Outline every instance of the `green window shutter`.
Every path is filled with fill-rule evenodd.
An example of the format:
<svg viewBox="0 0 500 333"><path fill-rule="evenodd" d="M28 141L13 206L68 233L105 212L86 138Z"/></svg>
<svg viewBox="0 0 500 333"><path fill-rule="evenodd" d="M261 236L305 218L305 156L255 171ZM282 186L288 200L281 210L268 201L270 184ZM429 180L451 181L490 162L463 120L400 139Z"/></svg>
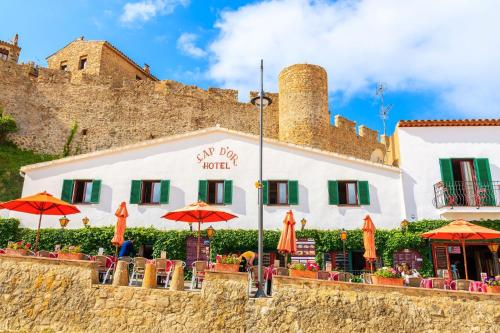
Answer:
<svg viewBox="0 0 500 333"><path fill-rule="evenodd" d="M206 202L207 200L208 185L208 181L206 180L199 180L198 195L198 200L201 201Z"/></svg>
<svg viewBox="0 0 500 333"><path fill-rule="evenodd" d="M232 204L232 199L233 191L232 184L232 180L224 180L224 204Z"/></svg>
<svg viewBox="0 0 500 333"><path fill-rule="evenodd" d="M329 180L328 183L329 203L329 205L338 205L339 203L338 183L339 182L335 181Z"/></svg>
<svg viewBox="0 0 500 333"><path fill-rule="evenodd" d="M451 159L439 159L441 175L441 179L445 186L448 190L448 194L453 195L455 194L455 188L452 165Z"/></svg>
<svg viewBox="0 0 500 333"><path fill-rule="evenodd" d="M141 180L132 180L131 185L130 204L140 204L141 200Z"/></svg>
<svg viewBox="0 0 500 333"><path fill-rule="evenodd" d="M291 205L298 205L299 203L299 190L298 181L296 180L289 180L288 183L288 203Z"/></svg>
<svg viewBox="0 0 500 333"><path fill-rule="evenodd" d="M64 180L63 183L62 191L61 196L61 200L66 201L64 202L72 203L73 189L74 180Z"/></svg>
<svg viewBox="0 0 500 333"><path fill-rule="evenodd" d="M95 204L99 203L100 199L101 183L103 181L99 180L94 180L93 179L92 184L91 203Z"/></svg>
<svg viewBox="0 0 500 333"><path fill-rule="evenodd" d="M478 158L474 160L474 165L476 176L477 183L479 188L485 190L481 191L485 194L480 195L481 200L481 204L486 205L495 205L495 199L490 169L489 162L488 158Z"/></svg>
<svg viewBox="0 0 500 333"><path fill-rule="evenodd" d="M359 181L357 182L358 192L358 203L361 205L370 205L369 185L367 181Z"/></svg>
<svg viewBox="0 0 500 333"><path fill-rule="evenodd" d="M268 185L268 181L266 180L267 181L263 181L262 187L263 195L263 204L266 205L268 204L268 191L269 187Z"/></svg>
<svg viewBox="0 0 500 333"><path fill-rule="evenodd" d="M161 180L160 185L160 204L167 204L169 203L170 185L170 180Z"/></svg>

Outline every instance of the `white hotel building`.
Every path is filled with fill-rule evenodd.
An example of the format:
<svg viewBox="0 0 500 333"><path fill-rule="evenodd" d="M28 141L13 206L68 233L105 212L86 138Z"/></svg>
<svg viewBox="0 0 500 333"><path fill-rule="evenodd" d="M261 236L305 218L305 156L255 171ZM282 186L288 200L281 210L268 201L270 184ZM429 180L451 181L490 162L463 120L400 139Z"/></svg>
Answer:
<svg viewBox="0 0 500 333"><path fill-rule="evenodd" d="M264 139L264 164L265 194L264 223L265 229L280 229L286 210L292 209L297 220L307 219L307 229L356 229L362 226L364 216L369 213L378 228L398 228L402 219L412 221L426 219L500 219L500 120L454 120L400 121L392 138L398 155L397 167L270 139ZM128 226L152 226L162 229L186 229L187 225L160 218L167 212L201 199L237 215L238 219L225 223L213 223L214 228L245 229L257 229L258 199L255 184L258 178L258 136L216 127L185 134L151 140L136 144L22 167L21 172L25 179L22 196L47 191L77 205L82 213L69 219L80 221L83 216L87 216L92 226L113 225L115 221L114 212L122 201L126 202L129 213ZM59 227L58 217L45 217L44 227ZM24 214L21 223L28 227L35 227L35 217ZM81 222L70 222L69 228L81 228ZM10 216L22 216L11 211Z"/></svg>

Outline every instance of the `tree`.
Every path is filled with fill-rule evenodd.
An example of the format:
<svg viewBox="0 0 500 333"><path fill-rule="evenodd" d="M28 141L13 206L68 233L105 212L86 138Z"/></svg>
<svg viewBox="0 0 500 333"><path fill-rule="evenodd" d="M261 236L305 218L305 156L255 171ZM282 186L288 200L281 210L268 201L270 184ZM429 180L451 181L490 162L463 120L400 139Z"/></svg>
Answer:
<svg viewBox="0 0 500 333"><path fill-rule="evenodd" d="M12 133L17 131L18 129L16 122L12 116L3 114L3 110L0 106L0 142L4 142L6 140L7 134Z"/></svg>

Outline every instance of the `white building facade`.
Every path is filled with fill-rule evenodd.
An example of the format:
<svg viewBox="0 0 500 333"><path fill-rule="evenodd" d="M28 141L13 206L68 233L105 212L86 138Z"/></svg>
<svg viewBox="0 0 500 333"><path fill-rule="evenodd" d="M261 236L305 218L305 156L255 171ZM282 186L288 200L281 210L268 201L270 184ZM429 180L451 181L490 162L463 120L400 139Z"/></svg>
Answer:
<svg viewBox="0 0 500 333"><path fill-rule="evenodd" d="M399 167L391 166L268 139L264 140L264 227L268 230L280 230L286 211L293 210L297 222L305 218L308 229L357 229L362 227L364 217L369 213L378 228L398 228L402 220L449 219L463 218L469 220L500 219L500 120L464 121L401 121L395 131L395 147L398 151ZM91 226L113 225L115 221L114 212L122 201L126 202L129 214L128 226L151 226L161 229L188 229L187 225L160 218L167 212L201 199L239 216L235 220L213 224L213 228L246 229L257 229L258 193L255 185L258 179L258 136L216 127L186 134L147 141L142 143L23 167L21 171L25 178L23 196L45 191L77 205L82 214L70 216L69 228L80 228L83 216L89 217ZM35 228L37 217L11 212L10 216L21 217L22 225ZM43 222L45 227L59 227L58 217L46 217Z"/></svg>
<svg viewBox="0 0 500 333"><path fill-rule="evenodd" d="M27 166L21 170L25 177L23 196L44 191L51 193L77 205L82 214L70 216L70 228L82 227L81 218L87 215L92 226L113 225L115 221L114 212L122 201L126 201L129 214L128 226L153 226L160 229L187 229L187 224L161 219L166 212L177 209L200 199L237 215L238 219L213 224L213 228L232 228L257 229L258 193L255 183L258 179L258 137L217 127L182 135L149 141L139 144ZM403 216L400 169L394 167L341 155L279 142L274 140L264 140L264 188L265 194L264 225L267 230L280 229L286 212L292 208L297 222L305 218L309 229L354 229L362 227L364 215L369 214L380 228L388 228L398 226ZM59 227L58 217L46 217L43 222L45 227ZM24 226L33 227L36 217L24 214L21 221ZM11 216L22 216L11 211Z"/></svg>
<svg viewBox="0 0 500 333"><path fill-rule="evenodd" d="M500 219L500 120L438 120L434 121L401 121L397 129L400 157L399 165L401 170L403 190L404 214L409 220L434 219L457 219L462 218L467 220Z"/></svg>

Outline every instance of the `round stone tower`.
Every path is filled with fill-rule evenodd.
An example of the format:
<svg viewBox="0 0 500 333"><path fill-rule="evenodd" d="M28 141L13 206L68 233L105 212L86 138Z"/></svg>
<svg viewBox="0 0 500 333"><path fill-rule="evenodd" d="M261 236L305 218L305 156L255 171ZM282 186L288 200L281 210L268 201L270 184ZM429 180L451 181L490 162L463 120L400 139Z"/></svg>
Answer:
<svg viewBox="0 0 500 333"><path fill-rule="evenodd" d="M284 68L279 75L279 140L291 143L316 147L321 147L323 142L327 139L327 132L330 122L328 108L328 97L327 74L324 68L316 65L304 64L297 64Z"/></svg>

